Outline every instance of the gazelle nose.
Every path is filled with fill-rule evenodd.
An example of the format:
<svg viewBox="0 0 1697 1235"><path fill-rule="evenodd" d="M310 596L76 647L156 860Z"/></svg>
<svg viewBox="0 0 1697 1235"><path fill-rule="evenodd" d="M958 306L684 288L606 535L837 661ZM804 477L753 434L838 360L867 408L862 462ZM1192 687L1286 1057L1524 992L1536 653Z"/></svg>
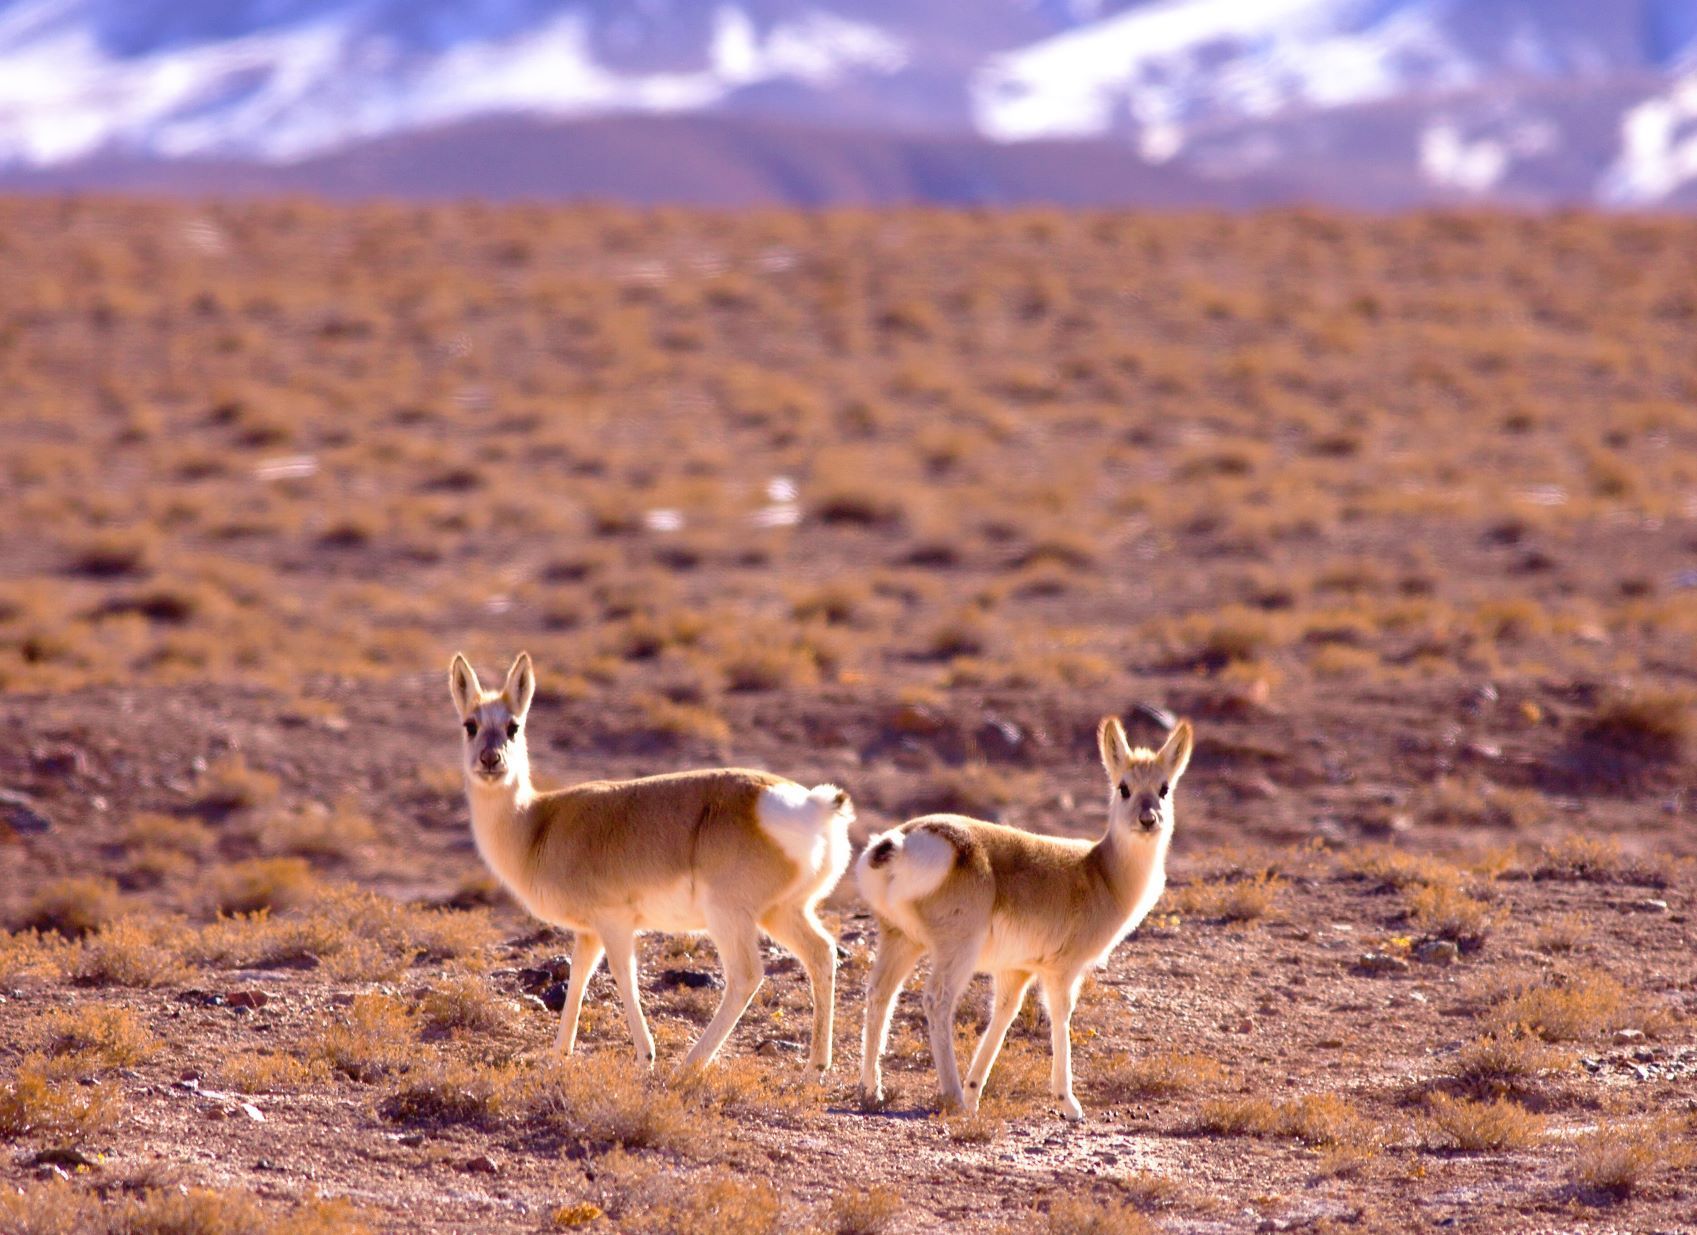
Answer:
<svg viewBox="0 0 1697 1235"><path fill-rule="evenodd" d="M1154 827L1159 821L1159 816L1158 811L1150 808L1145 808L1140 812L1139 819L1140 823L1146 827Z"/></svg>
<svg viewBox="0 0 1697 1235"><path fill-rule="evenodd" d="M485 750L480 752L479 759L482 766L487 769L493 769L499 766L500 762L500 756L498 751L492 750Z"/></svg>

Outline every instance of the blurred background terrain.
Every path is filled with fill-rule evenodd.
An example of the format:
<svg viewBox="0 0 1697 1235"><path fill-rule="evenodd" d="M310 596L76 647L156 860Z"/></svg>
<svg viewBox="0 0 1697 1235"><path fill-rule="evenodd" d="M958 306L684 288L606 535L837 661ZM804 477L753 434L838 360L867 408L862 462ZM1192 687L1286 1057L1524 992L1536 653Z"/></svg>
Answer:
<svg viewBox="0 0 1697 1235"><path fill-rule="evenodd" d="M521 198L572 196L715 205L856 203L1254 205L1299 201L1376 209L1445 202L1661 208L1697 202L1697 0L1275 0L955 0L951 2L607 0L308 0L235 4L153 0L7 0L0 4L0 185Z"/></svg>

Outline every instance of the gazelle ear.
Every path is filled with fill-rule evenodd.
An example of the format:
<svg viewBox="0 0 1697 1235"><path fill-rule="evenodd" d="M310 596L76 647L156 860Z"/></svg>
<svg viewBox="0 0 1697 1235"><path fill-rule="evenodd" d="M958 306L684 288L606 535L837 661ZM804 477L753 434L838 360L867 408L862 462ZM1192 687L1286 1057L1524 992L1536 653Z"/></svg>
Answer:
<svg viewBox="0 0 1697 1235"><path fill-rule="evenodd" d="M1100 720L1097 735L1102 762L1110 778L1117 777L1130 763L1130 748L1123 725L1117 716L1109 715Z"/></svg>
<svg viewBox="0 0 1697 1235"><path fill-rule="evenodd" d="M455 653L450 668L450 687L454 703L461 716L469 714L481 693L480 686L476 675L470 664L462 654Z"/></svg>
<svg viewBox="0 0 1697 1235"><path fill-rule="evenodd" d="M1180 720L1175 726L1157 756L1164 765L1168 780L1177 780L1188 766L1194 747L1194 729L1187 720Z"/></svg>
<svg viewBox="0 0 1697 1235"><path fill-rule="evenodd" d="M535 693L535 676L531 660L527 652L521 652L515 660L508 673L502 692L510 710L514 717L523 718L527 713Z"/></svg>

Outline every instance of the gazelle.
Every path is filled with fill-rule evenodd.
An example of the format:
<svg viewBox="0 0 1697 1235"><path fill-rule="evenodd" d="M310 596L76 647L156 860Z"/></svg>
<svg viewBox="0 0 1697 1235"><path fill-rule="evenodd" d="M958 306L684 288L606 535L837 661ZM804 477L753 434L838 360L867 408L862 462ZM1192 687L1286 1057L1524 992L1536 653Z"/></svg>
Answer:
<svg viewBox="0 0 1697 1235"><path fill-rule="evenodd" d="M451 692L464 730L464 772L475 844L490 869L533 915L575 932L571 971L555 1047L568 1055L574 1048L581 1004L590 974L606 954L641 1064L652 1067L656 1049L640 1007L635 939L641 931L707 932L724 969L724 992L717 1011L686 1058L686 1067L706 1063L718 1052L763 980L758 934L763 931L797 957L809 977L814 1009L809 1066L820 1079L831 1064L836 944L816 917L816 907L840 879L849 860L848 826L854 815L847 793L830 784L809 788L766 772L738 769L691 771L624 781L595 781L546 794L532 788L525 724L536 686L531 659L521 652L498 693L485 692L463 654L452 658Z"/></svg>
<svg viewBox="0 0 1697 1235"><path fill-rule="evenodd" d="M1084 1117L1071 1088L1070 1023L1082 977L1141 922L1165 887L1165 863L1174 824L1172 791L1188 764L1194 744L1191 724L1180 720L1159 751L1130 747L1120 720L1107 716L1099 725L1098 742L1109 780L1108 828L1099 841L1052 838L956 815L940 814L918 817L872 839L856 866L857 883L878 918L879 942L866 1000L861 1086L866 1102L883 1102L880 1058L886 1044L894 999L922 954L931 957L931 973L924 997L931 1046L944 1105L972 1112L1030 984L1040 981L1052 1031L1051 1091L1071 1121ZM955 1054L954 1015L963 990L976 971L991 974L994 992L990 1021L977 1047L963 1093Z"/></svg>

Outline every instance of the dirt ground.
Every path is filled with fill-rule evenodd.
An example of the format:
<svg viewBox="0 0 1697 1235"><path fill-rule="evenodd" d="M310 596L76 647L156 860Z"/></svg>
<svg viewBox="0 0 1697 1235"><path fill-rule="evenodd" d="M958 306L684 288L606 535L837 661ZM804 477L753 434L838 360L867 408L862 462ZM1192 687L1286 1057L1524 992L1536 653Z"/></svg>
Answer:
<svg viewBox="0 0 1697 1235"><path fill-rule="evenodd" d="M0 309L0 721L0 1120L0 1231L440 1230L821 1231L1697 1231L1694 730L1697 534L1697 225L1671 220L1435 215L1398 219L883 212L813 215L32 201L0 202L0 255L15 291ZM858 1104L860 998L876 936L847 882L826 915L841 941L835 1068L822 1089L799 1079L809 1006L800 969L778 950L721 1066L688 1082L670 1073L714 1008L717 964L704 941L648 939L642 977L662 1067L641 1079L605 971L592 981L579 1056L548 1059L567 939L517 912L482 871L469 837L445 666L464 647L487 678L523 646L538 659L531 756L544 784L732 762L847 786L866 832L935 808L1084 836L1105 818L1093 727L1109 711L1147 742L1173 714L1196 722L1199 749L1180 790L1169 892L1088 987L1073 1026L1082 1126L1063 1124L1047 1101L1047 1029L1035 1007L1021 1016L975 1120L939 1115L916 993L898 1007L887 1110ZM962 1009L963 1046L983 1023L983 984Z"/></svg>

